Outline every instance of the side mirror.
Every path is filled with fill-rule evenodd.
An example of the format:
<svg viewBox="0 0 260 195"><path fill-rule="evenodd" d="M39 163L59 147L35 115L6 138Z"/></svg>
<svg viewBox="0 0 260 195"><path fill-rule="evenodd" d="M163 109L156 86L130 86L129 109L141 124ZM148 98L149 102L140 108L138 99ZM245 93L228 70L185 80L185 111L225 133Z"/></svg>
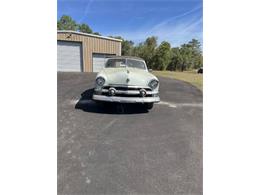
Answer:
<svg viewBox="0 0 260 195"><path fill-rule="evenodd" d="M152 69L147 70L150 72L151 72L154 70Z"/></svg>

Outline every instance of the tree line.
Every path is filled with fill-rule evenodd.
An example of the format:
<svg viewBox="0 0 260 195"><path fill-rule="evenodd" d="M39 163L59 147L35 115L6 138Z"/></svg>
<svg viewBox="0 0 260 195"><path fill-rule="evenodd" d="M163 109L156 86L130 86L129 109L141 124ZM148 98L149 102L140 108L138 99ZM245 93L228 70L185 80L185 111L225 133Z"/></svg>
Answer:
<svg viewBox="0 0 260 195"><path fill-rule="evenodd" d="M60 30L68 30L77 31L85 33L100 35L102 35L101 34L97 32L93 32L93 30L85 23L78 24L78 23L69 16L67 15L63 15L57 22L57 29Z"/></svg>
<svg viewBox="0 0 260 195"><path fill-rule="evenodd" d="M146 62L149 69L159 70L182 71L188 70L197 69L203 66L203 56L200 43L198 40L194 39L178 47L171 47L170 43L166 41L162 41L158 46L158 38L154 36L148 37L145 41L135 45L133 41L127 40L120 36L109 36L122 40L122 55L135 56L143 58ZM58 20L57 25L58 30L72 30L87 33L101 35L97 32L94 32L86 23L78 24L69 16L64 15Z"/></svg>

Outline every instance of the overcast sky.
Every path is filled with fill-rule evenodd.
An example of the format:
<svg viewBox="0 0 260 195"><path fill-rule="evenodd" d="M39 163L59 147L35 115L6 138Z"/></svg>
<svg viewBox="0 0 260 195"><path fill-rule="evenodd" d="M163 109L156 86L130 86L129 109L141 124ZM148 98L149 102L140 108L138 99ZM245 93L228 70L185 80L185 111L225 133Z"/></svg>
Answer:
<svg viewBox="0 0 260 195"><path fill-rule="evenodd" d="M131 40L137 43L144 41L149 36L153 35L158 37L158 41L160 42L164 40L170 42L172 46L178 46L194 38L198 39L202 44L202 0L58 0L58 19L63 15L70 15L78 23L86 23L91 27L93 31L98 32L105 36L112 35L114 36L119 35L126 39Z"/></svg>

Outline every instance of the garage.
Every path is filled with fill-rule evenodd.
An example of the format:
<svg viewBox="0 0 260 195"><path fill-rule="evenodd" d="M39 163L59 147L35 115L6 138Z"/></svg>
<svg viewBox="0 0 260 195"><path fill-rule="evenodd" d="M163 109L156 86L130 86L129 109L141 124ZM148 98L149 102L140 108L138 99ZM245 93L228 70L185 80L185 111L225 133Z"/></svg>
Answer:
<svg viewBox="0 0 260 195"><path fill-rule="evenodd" d="M62 72L97 72L103 68L106 61L107 57L114 56L121 56L121 44L122 40L109 37L79 32L75 31L65 30L61 30L57 32L57 71Z"/></svg>
<svg viewBox="0 0 260 195"><path fill-rule="evenodd" d="M57 54L58 52L57 61L57 67L58 71L69 72L79 72L83 71L82 64L82 45L81 43L65 41L58 41L57 46Z"/></svg>
<svg viewBox="0 0 260 195"><path fill-rule="evenodd" d="M116 55L106 54L93 54L92 58L93 66L93 72L98 72L104 67L108 57L111 57Z"/></svg>

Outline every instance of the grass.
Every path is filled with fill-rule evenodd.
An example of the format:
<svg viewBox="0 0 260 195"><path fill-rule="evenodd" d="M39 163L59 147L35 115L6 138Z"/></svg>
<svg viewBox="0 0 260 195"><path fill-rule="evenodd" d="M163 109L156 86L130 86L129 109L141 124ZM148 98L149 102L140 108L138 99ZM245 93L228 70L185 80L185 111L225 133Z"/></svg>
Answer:
<svg viewBox="0 0 260 195"><path fill-rule="evenodd" d="M197 72L195 71L176 72L174 71L153 71L152 73L157 76L165 77L185 81L191 84L196 87L202 91L203 91L203 78L202 74L197 74Z"/></svg>

